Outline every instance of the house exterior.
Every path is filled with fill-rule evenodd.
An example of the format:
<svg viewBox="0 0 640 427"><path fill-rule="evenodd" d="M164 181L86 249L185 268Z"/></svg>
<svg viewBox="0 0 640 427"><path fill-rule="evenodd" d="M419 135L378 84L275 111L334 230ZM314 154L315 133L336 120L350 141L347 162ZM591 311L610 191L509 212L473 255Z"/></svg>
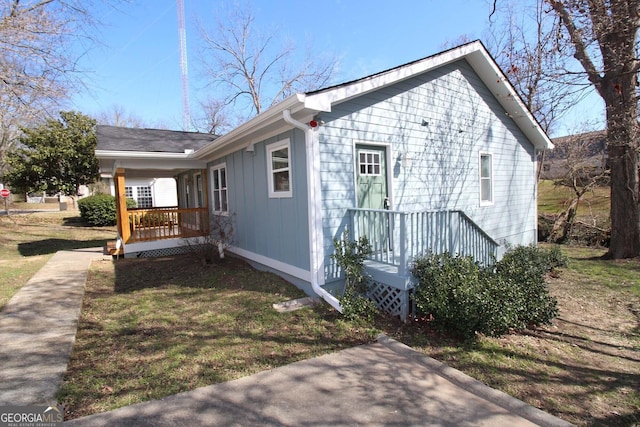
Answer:
<svg viewBox="0 0 640 427"><path fill-rule="evenodd" d="M508 245L535 244L537 235L536 187L537 153L553 146L481 43L476 41L423 59L347 83L289 97L244 124L189 153L171 159L150 155L136 157L135 153L98 152L98 158L108 158L117 189L125 183L116 177L128 175L129 168L160 167L159 160L168 161L178 182L179 208L195 207L193 194L204 193L199 208L205 208L210 223L216 218L233 217L233 241L230 250L258 267L274 271L312 294L318 294L337 309L342 309L336 297L344 283L341 271L332 259L335 239L348 229L351 239L366 236L374 248L366 267L374 282L371 296L381 308L405 318L409 310L409 295L413 285L410 270L411 260L422 253L448 251L474 256L480 262L489 264L494 256L500 257ZM136 255L159 242L129 242L124 240L125 255ZM132 218L119 213L122 225ZM179 245L165 238L162 245Z"/></svg>

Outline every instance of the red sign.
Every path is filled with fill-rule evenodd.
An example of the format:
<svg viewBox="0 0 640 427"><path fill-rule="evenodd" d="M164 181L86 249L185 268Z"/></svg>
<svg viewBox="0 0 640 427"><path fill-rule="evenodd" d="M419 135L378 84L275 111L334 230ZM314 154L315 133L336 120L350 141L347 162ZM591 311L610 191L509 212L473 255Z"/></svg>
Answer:
<svg viewBox="0 0 640 427"><path fill-rule="evenodd" d="M10 196L10 190L8 189L4 189L0 190L0 196L4 197L6 198Z"/></svg>

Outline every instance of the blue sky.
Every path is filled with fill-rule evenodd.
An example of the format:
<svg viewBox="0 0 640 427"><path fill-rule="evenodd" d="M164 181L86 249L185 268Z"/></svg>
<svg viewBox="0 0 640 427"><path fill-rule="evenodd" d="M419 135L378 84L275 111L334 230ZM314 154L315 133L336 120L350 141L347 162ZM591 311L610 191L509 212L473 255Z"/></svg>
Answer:
<svg viewBox="0 0 640 427"><path fill-rule="evenodd" d="M311 43L319 55L327 54L338 58L339 70L336 83L367 75L436 53L464 35L470 39L483 38L489 27L490 2L485 0L412 0L332 0L321 2L282 0L256 0L252 3L256 27L266 31L273 29L293 40L300 49ZM182 122L182 105L177 0L148 0L121 4L118 10L104 6L97 13L105 25L99 37L103 45L95 48L82 58L80 65L89 72L86 83L88 89L74 97L72 107L82 113L94 115L118 105L150 126L159 123L173 129L180 129ZM195 111L199 100L207 93L206 80L199 71L200 41L198 21L206 27L214 24L216 15L222 6L231 7L234 1L184 0L186 26L191 110ZM577 115L584 116L584 112L577 111Z"/></svg>

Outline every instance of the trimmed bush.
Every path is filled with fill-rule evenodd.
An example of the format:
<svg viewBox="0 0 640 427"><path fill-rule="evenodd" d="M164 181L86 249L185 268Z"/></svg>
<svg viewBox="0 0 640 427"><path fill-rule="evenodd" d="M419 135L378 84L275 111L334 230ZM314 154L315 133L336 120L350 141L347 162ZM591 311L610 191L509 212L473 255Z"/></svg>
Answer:
<svg viewBox="0 0 640 427"><path fill-rule="evenodd" d="M116 201L115 197L107 194L98 194L78 200L78 206L81 217L90 224L96 226L111 226L116 224ZM127 199L127 208L134 208L136 205L135 201L131 199Z"/></svg>
<svg viewBox="0 0 640 427"><path fill-rule="evenodd" d="M474 338L478 332L490 336L500 336L512 330L518 330L549 323L557 314L557 301L549 294L544 278L545 274L554 268L564 265L564 259L558 250L543 251L533 246L516 248L508 252L501 261L497 263L494 269L481 268L471 257L454 256L448 253L438 255L432 254L415 259L412 271L418 282L414 291L414 300L417 307L423 314L431 315L439 328L453 333L464 338Z"/></svg>

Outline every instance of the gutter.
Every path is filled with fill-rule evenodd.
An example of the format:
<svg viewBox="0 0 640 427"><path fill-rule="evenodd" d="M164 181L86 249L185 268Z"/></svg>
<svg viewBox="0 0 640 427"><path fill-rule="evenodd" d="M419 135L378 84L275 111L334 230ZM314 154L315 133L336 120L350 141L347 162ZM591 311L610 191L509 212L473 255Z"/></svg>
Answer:
<svg viewBox="0 0 640 427"><path fill-rule="evenodd" d="M303 131L305 136L305 143L307 167L310 173L307 176L308 208L309 236L310 260L310 278L313 291L339 312L342 313L342 308L340 303L337 298L321 287L318 276L319 272L318 252L318 236L322 233L318 231L317 222L317 216L320 209L315 209L313 204L316 200L316 184L320 182L317 178L318 169L314 163L315 159L313 150L316 146L316 136L314 130L307 125L294 119L289 109L283 109L283 118L285 122Z"/></svg>
<svg viewBox="0 0 640 427"><path fill-rule="evenodd" d="M246 137L252 135L255 131L276 122L280 117L280 111L292 108L304 104L304 94L296 94L292 95L239 126L235 128L228 133L217 138L199 149L192 154L193 157L200 159L220 150L229 145L234 143L238 140Z"/></svg>

